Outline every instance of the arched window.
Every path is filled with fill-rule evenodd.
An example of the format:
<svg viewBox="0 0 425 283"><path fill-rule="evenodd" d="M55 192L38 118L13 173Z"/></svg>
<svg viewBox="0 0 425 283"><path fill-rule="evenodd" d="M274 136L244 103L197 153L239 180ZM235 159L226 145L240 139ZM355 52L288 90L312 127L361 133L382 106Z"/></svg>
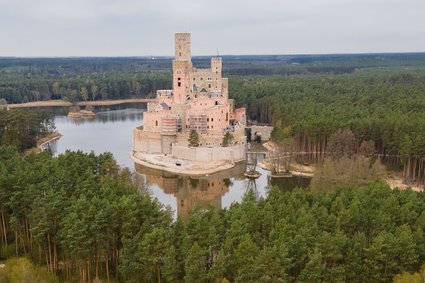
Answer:
<svg viewBox="0 0 425 283"><path fill-rule="evenodd" d="M157 127L158 125L158 121L156 119L155 124Z"/></svg>

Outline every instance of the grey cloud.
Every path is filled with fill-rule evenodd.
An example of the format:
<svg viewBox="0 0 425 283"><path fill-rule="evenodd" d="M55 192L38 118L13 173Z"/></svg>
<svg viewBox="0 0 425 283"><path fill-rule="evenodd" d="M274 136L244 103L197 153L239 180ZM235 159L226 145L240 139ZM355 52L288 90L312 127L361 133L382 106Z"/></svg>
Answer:
<svg viewBox="0 0 425 283"><path fill-rule="evenodd" d="M179 1L169 0L0 0L0 56L116 56L173 55L173 33L180 31L192 31L193 53L198 55L211 54L218 48L222 54L262 54L392 52L425 51L425 21L422 14L425 9L425 1L421 0L264 0L260 1L242 0L185 0Z"/></svg>

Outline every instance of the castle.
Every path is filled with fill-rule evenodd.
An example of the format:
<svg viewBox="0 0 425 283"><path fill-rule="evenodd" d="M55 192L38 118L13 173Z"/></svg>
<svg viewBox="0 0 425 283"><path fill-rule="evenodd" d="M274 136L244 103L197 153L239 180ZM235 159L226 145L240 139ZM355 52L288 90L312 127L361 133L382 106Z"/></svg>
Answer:
<svg viewBox="0 0 425 283"><path fill-rule="evenodd" d="M191 56L191 40L190 33L175 33L175 58L172 63L173 73L172 90L158 90L155 102L148 103L147 111L143 113L143 125L133 130L133 159L139 159L147 161L149 155L161 155L183 160L198 162L238 162L246 159L246 139L245 135L246 117L245 108L234 109L234 101L228 98L228 78L222 78L222 59L217 57L211 58L211 68L201 69L193 67ZM199 135L199 147L189 147L189 132L194 129ZM223 139L226 133L230 133L230 143L224 146Z"/></svg>

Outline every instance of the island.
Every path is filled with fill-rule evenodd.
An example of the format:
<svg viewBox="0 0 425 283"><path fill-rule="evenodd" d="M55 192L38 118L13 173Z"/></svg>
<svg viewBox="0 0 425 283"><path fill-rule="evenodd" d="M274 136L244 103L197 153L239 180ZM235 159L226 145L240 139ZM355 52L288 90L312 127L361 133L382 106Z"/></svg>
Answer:
<svg viewBox="0 0 425 283"><path fill-rule="evenodd" d="M233 100L228 98L228 78L222 78L222 58L216 57L211 58L211 67L203 69L193 67L191 59L191 38L190 33L175 33L175 58L172 63L173 73L173 90L158 90L155 101L147 103L147 111L143 113L143 124L133 130L133 150L131 156L136 163L145 166L180 174L199 175L209 174L231 168L238 162L243 162L246 158L246 138L245 134L246 118L246 108L235 108Z"/></svg>

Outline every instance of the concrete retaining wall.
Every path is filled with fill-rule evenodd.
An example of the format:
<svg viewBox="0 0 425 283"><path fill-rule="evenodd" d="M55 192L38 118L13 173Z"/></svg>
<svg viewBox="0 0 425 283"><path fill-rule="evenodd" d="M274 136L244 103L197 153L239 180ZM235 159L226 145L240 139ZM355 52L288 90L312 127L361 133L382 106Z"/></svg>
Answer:
<svg viewBox="0 0 425 283"><path fill-rule="evenodd" d="M229 147L202 147L192 148L187 146L187 135L167 136L162 136L158 133L149 133L137 128L133 132L133 152L143 152L153 154L171 154L173 157L187 160L198 161L214 161L227 160L235 162L246 160L246 147L245 143Z"/></svg>
<svg viewBox="0 0 425 283"><path fill-rule="evenodd" d="M161 138L159 134L151 134L153 133L148 134L137 128L133 130L133 150L136 152L162 153L161 142Z"/></svg>
<svg viewBox="0 0 425 283"><path fill-rule="evenodd" d="M203 161L207 162L212 161L228 160L230 161L237 162L245 160L246 156L245 145L238 145L230 147L215 147L211 148L205 147L190 148L185 146L173 145L172 150L172 156L176 158L197 161Z"/></svg>

